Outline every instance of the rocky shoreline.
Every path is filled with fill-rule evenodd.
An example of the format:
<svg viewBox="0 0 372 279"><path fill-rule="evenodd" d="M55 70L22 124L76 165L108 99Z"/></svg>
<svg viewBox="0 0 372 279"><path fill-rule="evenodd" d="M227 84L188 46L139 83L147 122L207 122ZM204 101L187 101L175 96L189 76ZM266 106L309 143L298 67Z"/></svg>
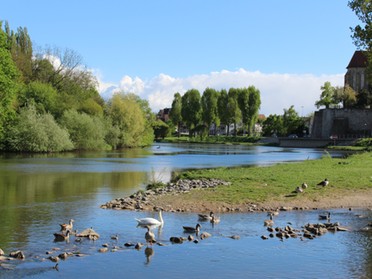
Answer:
<svg viewBox="0 0 372 279"><path fill-rule="evenodd" d="M251 212L281 210L279 211L296 210L306 210L310 207L274 206L269 206L259 205L255 203L248 203L241 205L232 205L225 203L219 203L203 202L203 204L196 205L191 202L182 202L182 197L180 200L179 196L190 192L190 191L220 187L228 187L231 183L218 179L203 179L195 179L191 180L187 179L181 179L174 183L169 183L162 187L144 191L140 190L133 194L127 197L114 199L100 206L102 209L128 210L147 211L152 211L160 208L164 211L169 212L213 211L220 212Z"/></svg>

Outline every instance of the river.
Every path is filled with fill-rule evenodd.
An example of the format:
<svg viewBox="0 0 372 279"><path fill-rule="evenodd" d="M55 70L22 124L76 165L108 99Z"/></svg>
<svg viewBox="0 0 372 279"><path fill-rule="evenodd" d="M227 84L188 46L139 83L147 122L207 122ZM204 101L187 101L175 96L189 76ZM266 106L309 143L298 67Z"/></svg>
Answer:
<svg viewBox="0 0 372 279"><path fill-rule="evenodd" d="M313 240L294 238L282 240L275 237L263 241L260 235L268 235L262 221L267 218L266 213L230 213L220 214L221 222L213 226L209 223L202 223L202 231L208 231L212 236L197 243L172 244L169 240L172 236L187 236L182 229L183 225L196 225L197 213L163 213L164 227L154 230L157 240L165 246L143 247L139 250L123 245L128 242L144 242L145 229L136 227L135 218L150 216L157 218L157 213L101 209L100 205L115 198L127 196L144 187L150 179L169 181L173 173L187 169L227 166L268 165L282 162L315 159L328 154L320 149L296 149L275 147L230 145L161 144L142 149L132 149L119 152L93 152L46 155L17 155L3 154L0 159L0 247L7 254L20 249L26 255L24 260L0 261L0 278L62 278L79 276L83 278L182 278L328 278L372 278L372 235L359 230L372 219L371 211L356 209L331 209L332 220L348 228L347 232L328 233ZM68 222L71 218L75 220L74 229L80 231L91 227L101 235L97 241L84 239L78 243L73 235L68 242L54 242L53 233L59 231L59 224ZM275 219L275 225L284 227L290 222L292 227L300 229L304 224L318 222L318 210L282 212ZM68 259L59 261L57 270L54 263L47 258L65 252L74 253ZM97 252L104 244L108 244L108 253ZM230 239L230 235L239 235L239 240ZM342 152L334 152L331 156L343 156ZM117 234L117 241L110 238Z"/></svg>

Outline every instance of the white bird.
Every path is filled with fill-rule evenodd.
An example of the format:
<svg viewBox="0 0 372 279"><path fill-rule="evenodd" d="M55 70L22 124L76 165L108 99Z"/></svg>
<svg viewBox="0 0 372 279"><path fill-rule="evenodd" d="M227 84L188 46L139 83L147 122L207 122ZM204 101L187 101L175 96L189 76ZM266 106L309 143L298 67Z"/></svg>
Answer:
<svg viewBox="0 0 372 279"><path fill-rule="evenodd" d="M296 187L295 192L298 193L303 193L304 192L303 188L299 187Z"/></svg>
<svg viewBox="0 0 372 279"><path fill-rule="evenodd" d="M159 220L158 220L154 218L149 217L137 219L135 219L138 223L139 226L162 226L164 225L164 221L162 217L162 212L163 211L159 210Z"/></svg>

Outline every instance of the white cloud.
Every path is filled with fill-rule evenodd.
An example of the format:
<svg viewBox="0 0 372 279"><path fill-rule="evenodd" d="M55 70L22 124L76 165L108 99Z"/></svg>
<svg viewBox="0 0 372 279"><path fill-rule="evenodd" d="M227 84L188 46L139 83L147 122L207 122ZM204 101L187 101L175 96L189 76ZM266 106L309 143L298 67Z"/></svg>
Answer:
<svg viewBox="0 0 372 279"><path fill-rule="evenodd" d="M223 70L219 72L212 72L208 74L196 75L184 78L176 78L165 74L161 74L149 80L145 81L138 77L132 78L128 76L124 76L118 85L108 84L100 86L101 95L106 99L110 97L112 93L119 90L137 94L143 99L148 100L151 108L155 112L166 107L170 107L175 93L178 92L182 95L188 90L194 88L199 90L201 94L208 87L218 90L225 89L247 87L252 85L259 89L261 94L261 106L260 113L267 115L272 114L283 114L283 109L287 109L293 104L296 111L301 114L306 115L316 110L314 104L319 98L321 91L320 87L328 80L334 86L343 86L343 74L327 75L317 76L309 74L284 74L274 73L268 74L257 71L251 72L244 69L240 69L236 71L231 71Z"/></svg>

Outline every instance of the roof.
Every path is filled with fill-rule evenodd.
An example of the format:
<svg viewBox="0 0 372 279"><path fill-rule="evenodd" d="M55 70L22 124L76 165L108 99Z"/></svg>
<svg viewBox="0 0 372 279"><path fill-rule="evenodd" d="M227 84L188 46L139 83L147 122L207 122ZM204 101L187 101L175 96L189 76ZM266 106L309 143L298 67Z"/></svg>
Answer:
<svg viewBox="0 0 372 279"><path fill-rule="evenodd" d="M362 51L358 50L359 51L355 51L354 54L351 59L347 67L346 67L347 69L352 68L362 68L366 67L367 62L367 58L366 51Z"/></svg>

